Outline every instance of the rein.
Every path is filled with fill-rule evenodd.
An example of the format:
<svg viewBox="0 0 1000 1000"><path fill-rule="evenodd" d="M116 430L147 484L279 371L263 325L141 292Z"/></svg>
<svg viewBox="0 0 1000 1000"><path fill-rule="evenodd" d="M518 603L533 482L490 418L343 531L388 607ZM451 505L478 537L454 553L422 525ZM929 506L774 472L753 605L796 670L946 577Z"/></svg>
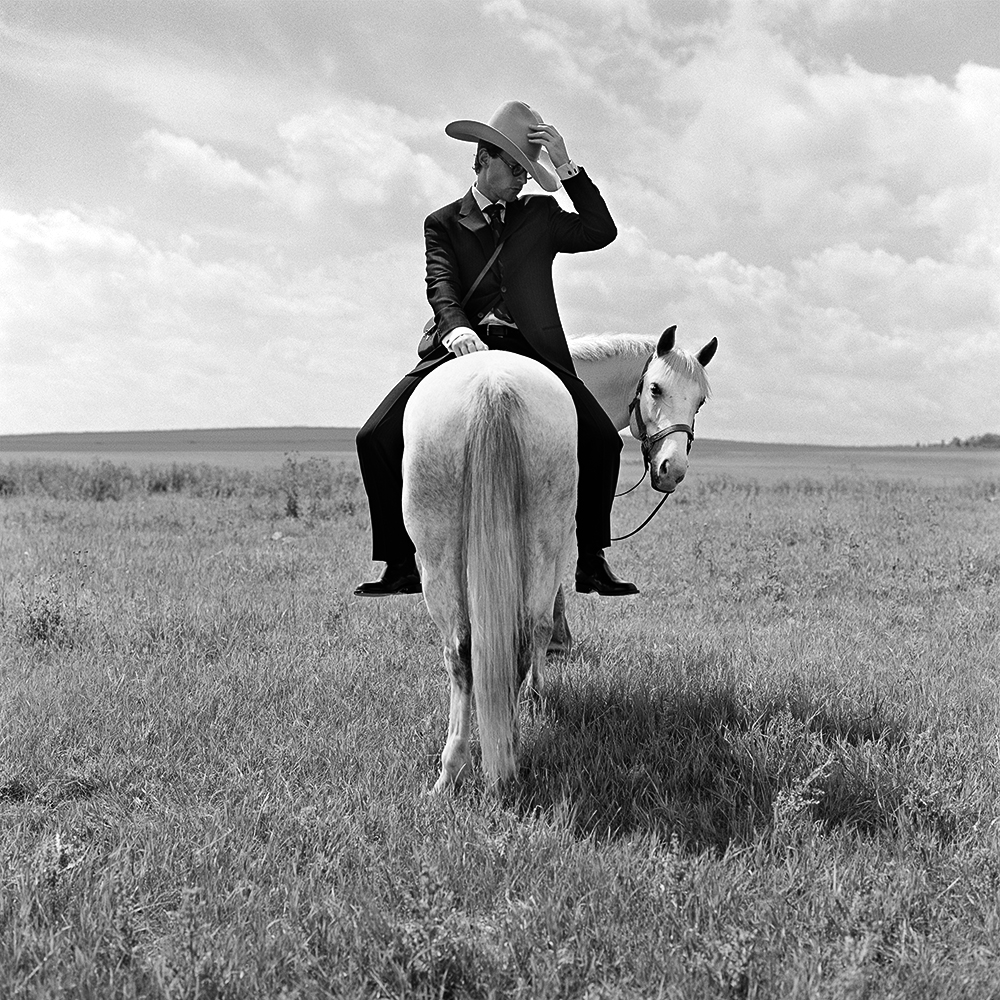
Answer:
<svg viewBox="0 0 1000 1000"><path fill-rule="evenodd" d="M627 495L635 490L643 481L650 466L650 451L653 445L673 433L682 432L687 435L687 451L689 455L694 439L694 426L686 424L673 424L649 435L640 407L641 394L647 370L655 355L654 351L647 359L639 379L634 396L628 407L629 418L635 417L635 424L640 432L639 437L644 463L644 468L639 480L628 490L615 494L615 498ZM624 540L636 534L646 526L659 511L670 494L665 494L654 509L640 525L632 531L621 536L613 537L612 541Z"/></svg>
<svg viewBox="0 0 1000 1000"><path fill-rule="evenodd" d="M617 541L624 540L636 534L648 524L658 512L668 498L670 494L664 494L660 501L654 509L638 527L623 535L612 537L611 541Z"/></svg>

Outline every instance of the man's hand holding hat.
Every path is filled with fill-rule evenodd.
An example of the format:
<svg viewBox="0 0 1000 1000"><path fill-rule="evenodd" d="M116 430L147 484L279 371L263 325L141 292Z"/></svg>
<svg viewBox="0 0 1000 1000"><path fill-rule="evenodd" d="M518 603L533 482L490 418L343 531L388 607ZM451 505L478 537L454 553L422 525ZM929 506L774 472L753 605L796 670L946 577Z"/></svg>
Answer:
<svg viewBox="0 0 1000 1000"><path fill-rule="evenodd" d="M527 134L529 141L545 148L554 167L558 169L570 161L563 138L554 126L540 122L533 130L529 130Z"/></svg>

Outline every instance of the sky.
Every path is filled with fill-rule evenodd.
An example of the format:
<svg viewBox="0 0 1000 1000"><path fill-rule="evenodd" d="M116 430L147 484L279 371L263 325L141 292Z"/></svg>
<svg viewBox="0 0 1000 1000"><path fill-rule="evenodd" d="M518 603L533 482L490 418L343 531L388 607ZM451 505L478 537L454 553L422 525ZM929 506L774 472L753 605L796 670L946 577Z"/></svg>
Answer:
<svg viewBox="0 0 1000 1000"><path fill-rule="evenodd" d="M557 257L554 280L566 333L657 332L676 323L679 345L694 351L716 336L712 399L698 418L701 436L748 441L855 445L928 443L1000 431L1000 4L992 0L242 0L0 0L0 434L266 426L358 426L413 363L421 328L430 315L424 284L423 219L464 194L473 180L471 145L445 136L449 120L487 120L504 100L523 100L561 131L571 157L595 178L620 229L617 240L601 252Z"/></svg>

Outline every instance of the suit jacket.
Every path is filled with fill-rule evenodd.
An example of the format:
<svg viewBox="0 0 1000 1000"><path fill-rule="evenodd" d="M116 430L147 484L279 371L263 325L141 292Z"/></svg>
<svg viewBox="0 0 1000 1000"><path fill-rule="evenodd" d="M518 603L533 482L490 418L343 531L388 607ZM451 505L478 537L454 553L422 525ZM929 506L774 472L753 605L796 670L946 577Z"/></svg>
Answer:
<svg viewBox="0 0 1000 1000"><path fill-rule="evenodd" d="M477 327L499 295L525 339L547 363L569 374L576 375L558 312L552 280L552 265L556 252L573 253L600 249L614 241L618 230L598 189L583 170L563 183L576 211L568 213L549 195L527 195L506 206L503 234L505 242L498 259L463 309L460 302L496 248L491 229L470 191L462 198L434 212L425 222L427 296L437 320L435 349L412 371L421 372L452 356L440 342L447 333L459 326Z"/></svg>

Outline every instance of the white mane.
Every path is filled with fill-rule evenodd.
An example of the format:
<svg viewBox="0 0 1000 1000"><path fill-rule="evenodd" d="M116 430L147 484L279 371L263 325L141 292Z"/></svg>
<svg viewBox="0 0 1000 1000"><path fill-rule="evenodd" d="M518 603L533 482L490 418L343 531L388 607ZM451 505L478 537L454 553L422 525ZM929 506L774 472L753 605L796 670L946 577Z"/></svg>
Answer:
<svg viewBox="0 0 1000 1000"><path fill-rule="evenodd" d="M575 362L598 362L615 357L637 358L651 354L655 350L660 335L652 336L628 333L586 334L568 340L571 356ZM707 398L710 394L710 388L704 369L691 354L682 349L674 348L662 359L664 364L676 373L696 380Z"/></svg>
<svg viewBox="0 0 1000 1000"><path fill-rule="evenodd" d="M650 354L655 348L659 337L627 333L616 333L612 334L585 334L568 340L571 355L574 361L599 361L618 356L637 357Z"/></svg>

